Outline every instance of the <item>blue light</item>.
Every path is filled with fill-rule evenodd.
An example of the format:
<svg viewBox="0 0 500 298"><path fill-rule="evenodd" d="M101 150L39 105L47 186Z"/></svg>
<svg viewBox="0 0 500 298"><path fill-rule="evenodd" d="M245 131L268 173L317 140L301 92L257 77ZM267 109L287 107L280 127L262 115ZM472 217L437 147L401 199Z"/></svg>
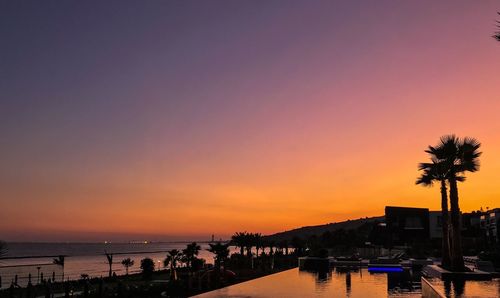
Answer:
<svg viewBox="0 0 500 298"><path fill-rule="evenodd" d="M403 272L403 268L399 267L369 267L368 270L370 272Z"/></svg>

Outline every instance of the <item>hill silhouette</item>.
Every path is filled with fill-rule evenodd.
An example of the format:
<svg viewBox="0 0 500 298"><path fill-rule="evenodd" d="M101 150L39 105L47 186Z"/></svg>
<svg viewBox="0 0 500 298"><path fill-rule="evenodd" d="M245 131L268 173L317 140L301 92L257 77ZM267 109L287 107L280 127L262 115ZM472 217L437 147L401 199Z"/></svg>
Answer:
<svg viewBox="0 0 500 298"><path fill-rule="evenodd" d="M297 237L305 239L311 236L315 235L319 236L325 232L329 231L331 232L342 229L349 230L356 229L366 223L371 223L384 220L384 216L380 216L378 217L369 217L352 220L348 220L340 222L324 224L325 225L307 226L298 228L265 236L263 238L267 240L278 242L285 240L290 241L292 238Z"/></svg>

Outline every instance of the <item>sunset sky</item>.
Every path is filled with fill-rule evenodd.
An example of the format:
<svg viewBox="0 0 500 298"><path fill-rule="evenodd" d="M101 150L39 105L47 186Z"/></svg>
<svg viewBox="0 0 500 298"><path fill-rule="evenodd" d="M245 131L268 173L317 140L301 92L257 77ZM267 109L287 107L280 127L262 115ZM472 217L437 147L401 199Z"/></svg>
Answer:
<svg viewBox="0 0 500 298"><path fill-rule="evenodd" d="M481 170L458 187L462 211L500 207L500 43L491 38L500 6L499 1L417 1L3 1L0 5L0 239L12 241L88 241L144 239L158 240L224 238L236 231L271 233L298 227L384 214L385 205L424 207L436 210L440 207L439 189L416 186L417 163L426 160L425 148L447 133L477 137L482 143Z"/></svg>

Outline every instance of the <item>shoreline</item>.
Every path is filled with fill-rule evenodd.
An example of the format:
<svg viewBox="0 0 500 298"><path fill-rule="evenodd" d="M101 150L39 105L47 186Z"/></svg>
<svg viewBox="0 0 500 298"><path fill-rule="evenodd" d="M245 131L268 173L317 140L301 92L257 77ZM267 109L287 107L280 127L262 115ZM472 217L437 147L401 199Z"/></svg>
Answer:
<svg viewBox="0 0 500 298"><path fill-rule="evenodd" d="M154 293L159 294L170 291L175 297L188 297L248 281L280 272L298 267L296 266L285 266L280 268L267 270L263 269L255 269L243 268L227 270L236 274L234 280L227 280L215 286L210 286L210 279L201 281L196 279L196 275L200 276L204 273L214 271L213 267L208 267L192 275L186 267L178 268L177 273L178 279L175 281L168 279L171 275L170 268L152 272L151 279L143 279L143 273L135 273L127 275L119 275L100 278L96 277L92 278L84 278L76 280L70 280L63 282L46 282L35 285L24 287L12 287L0 289L0 297L9 296L18 297L43 295L49 292L54 295L64 297L65 293L73 293L71 297L78 297L81 295L91 297L106 297L110 294L115 294L133 297L148 297Z"/></svg>

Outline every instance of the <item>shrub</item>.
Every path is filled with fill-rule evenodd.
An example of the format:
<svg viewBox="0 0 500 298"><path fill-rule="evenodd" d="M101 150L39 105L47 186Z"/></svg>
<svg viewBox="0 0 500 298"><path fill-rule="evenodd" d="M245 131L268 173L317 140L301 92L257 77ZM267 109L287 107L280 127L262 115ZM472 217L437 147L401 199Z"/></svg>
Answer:
<svg viewBox="0 0 500 298"><path fill-rule="evenodd" d="M150 279L152 276L153 271L154 273L155 266L154 261L150 258L145 258L141 260L141 264L140 267L142 270L142 272L144 279Z"/></svg>

